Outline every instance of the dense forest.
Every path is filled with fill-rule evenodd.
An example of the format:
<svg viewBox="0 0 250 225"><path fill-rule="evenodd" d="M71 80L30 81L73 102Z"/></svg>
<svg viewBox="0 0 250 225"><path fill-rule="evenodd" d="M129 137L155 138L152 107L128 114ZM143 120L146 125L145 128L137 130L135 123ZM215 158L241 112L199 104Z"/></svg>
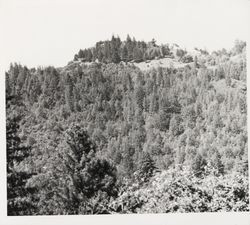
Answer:
<svg viewBox="0 0 250 225"><path fill-rule="evenodd" d="M122 42L119 37L112 36L111 40L97 42L95 47L82 50L81 48L74 58L75 61L79 60L83 62L87 62L118 63L122 61L125 62L140 62L148 60L157 59L166 57L173 58L173 53L171 50L169 45L157 45L155 39L147 43L144 41L136 41L135 37L133 39L128 35L126 40ZM183 62L189 62L193 61L193 58L187 54L187 51L182 49L178 49L177 54Z"/></svg>
<svg viewBox="0 0 250 225"><path fill-rule="evenodd" d="M128 38L122 42L119 37L112 37L111 41L98 42L95 47L79 51L68 65L60 68L48 67L30 68L14 63L6 73L6 108L8 215L102 214L125 213L209 212L224 211L249 211L248 158L247 136L246 67L246 43L238 40L230 51L224 49L210 53L205 50L196 49L196 56L180 48L175 49L168 45L157 46L155 40L148 43ZM181 66L150 67L146 70L142 70L137 67L138 63L167 57L178 60Z"/></svg>

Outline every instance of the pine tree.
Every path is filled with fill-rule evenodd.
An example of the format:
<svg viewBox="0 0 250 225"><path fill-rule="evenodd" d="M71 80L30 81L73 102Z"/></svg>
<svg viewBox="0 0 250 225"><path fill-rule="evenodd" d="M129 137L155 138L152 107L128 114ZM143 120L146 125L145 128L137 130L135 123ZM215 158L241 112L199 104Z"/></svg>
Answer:
<svg viewBox="0 0 250 225"><path fill-rule="evenodd" d="M138 109L139 107L140 112L144 111L143 110L143 103L145 95L145 94L142 84L141 86L140 84L136 86L135 91L135 99Z"/></svg>
<svg viewBox="0 0 250 225"><path fill-rule="evenodd" d="M121 54L121 60L125 62L129 61L128 60L128 50L126 46L126 45L122 47Z"/></svg>
<svg viewBox="0 0 250 225"><path fill-rule="evenodd" d="M79 58L83 59L87 56L84 55L84 51L81 49L80 49L77 56L77 60Z"/></svg>
<svg viewBox="0 0 250 225"><path fill-rule="evenodd" d="M152 94L150 96L150 101L149 110L151 114L157 113L159 109L158 95L157 94L155 90L154 90Z"/></svg>
<svg viewBox="0 0 250 225"><path fill-rule="evenodd" d="M136 46L133 50L133 58L135 62L141 62L143 59L143 54L140 48Z"/></svg>
<svg viewBox="0 0 250 225"><path fill-rule="evenodd" d="M123 160L122 161L123 165L124 175L128 177L131 177L134 171L135 165L134 166L133 156L135 152L134 148L133 148L129 146L128 147L127 139L125 139L125 144L123 140L123 145L125 145L124 147Z"/></svg>
<svg viewBox="0 0 250 225"><path fill-rule="evenodd" d="M112 196L116 196L117 192L116 185L116 171L115 167L110 164L107 160L98 158L96 155L96 148L90 139L87 133L83 129L78 126L71 126L66 132L66 141L69 147L70 148L65 149L63 155L63 172L66 176L68 181L63 189L67 190L65 198L66 196L65 208L69 214L77 214L82 213L86 214L90 213L92 209L92 205L90 203L92 198L95 198L96 195L101 192L105 194L107 199ZM107 209L103 208L103 212L96 212L99 213L105 213Z"/></svg>
<svg viewBox="0 0 250 225"><path fill-rule="evenodd" d="M118 63L121 61L120 54L120 48L121 42L119 37L115 38L116 37L112 36L111 43L111 62Z"/></svg>
<svg viewBox="0 0 250 225"><path fill-rule="evenodd" d="M143 152L142 155L142 157L140 161L139 172L139 177L142 181L146 182L153 176L155 171L156 171L156 167L154 162L149 153L147 152Z"/></svg>
<svg viewBox="0 0 250 225"><path fill-rule="evenodd" d="M197 153L192 162L192 165L191 166L193 171L195 175L196 176L198 176L202 175L205 170L205 166L207 165L206 161L202 156L200 153Z"/></svg>
<svg viewBox="0 0 250 225"><path fill-rule="evenodd" d="M197 68L199 67L198 63L198 59L196 55L194 58L194 67Z"/></svg>
<svg viewBox="0 0 250 225"><path fill-rule="evenodd" d="M28 172L17 169L17 165L18 165L25 159L30 155L30 147L25 147L27 146L22 145L21 141L18 135L20 117L17 116L11 117L7 110L6 132L7 146L7 207L7 211L9 216L23 215L29 215L33 213L36 208L32 202L32 198L31 194L35 191L33 188L27 188L26 185L27 181L33 174ZM10 102L13 97L8 96L6 99L7 109L10 105Z"/></svg>
<svg viewBox="0 0 250 225"><path fill-rule="evenodd" d="M66 104L68 108L70 111L74 111L74 102L73 87L73 82L71 77L68 73L66 76L65 87L66 85L65 90L65 98Z"/></svg>
<svg viewBox="0 0 250 225"><path fill-rule="evenodd" d="M131 38L128 34L126 40L126 45L128 52L128 61L134 60L133 59L133 43Z"/></svg>
<svg viewBox="0 0 250 225"><path fill-rule="evenodd" d="M209 163L210 165L213 169L214 175L217 175L224 174L224 166L221 159L221 156L217 148L213 148L212 150L211 148L211 151L209 159Z"/></svg>

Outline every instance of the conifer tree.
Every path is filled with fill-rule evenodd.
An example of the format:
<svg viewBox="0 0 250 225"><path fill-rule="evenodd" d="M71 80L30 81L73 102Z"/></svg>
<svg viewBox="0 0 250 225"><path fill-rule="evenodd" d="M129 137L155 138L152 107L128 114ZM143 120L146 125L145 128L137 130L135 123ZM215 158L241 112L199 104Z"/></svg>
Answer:
<svg viewBox="0 0 250 225"><path fill-rule="evenodd" d="M191 166L193 171L195 175L195 176L199 176L203 174L202 173L206 170L205 169L206 164L207 164L205 160L200 153L197 153L192 162Z"/></svg>
<svg viewBox="0 0 250 225"><path fill-rule="evenodd" d="M116 171L115 167L110 164L107 160L98 158L96 155L96 148L90 139L87 133L83 129L78 126L71 126L66 132L66 141L69 147L64 150L63 155L63 172L66 176L66 183L64 189L68 191L65 192L65 208L69 214L77 214L82 213L87 214L91 212L91 208L90 199L94 198L100 192L105 194L106 198L108 198L112 196L116 196L117 192L116 185ZM97 213L105 213L106 209L103 208L103 211Z"/></svg>
<svg viewBox="0 0 250 225"><path fill-rule="evenodd" d="M143 152L142 155L142 157L140 161L139 172L139 178L144 181L146 182L147 181L153 176L155 171L156 171L156 167L154 162L149 153L147 152Z"/></svg>
<svg viewBox="0 0 250 225"><path fill-rule="evenodd" d="M7 211L8 215L12 216L21 215L28 215L33 213L35 209L34 203L33 205L32 200L31 194L34 192L34 188L27 188L26 185L27 180L32 176L32 173L27 172L16 168L18 164L19 164L30 155L30 147L25 147L27 146L22 145L21 141L18 135L20 117L16 116L10 116L10 112L8 111L9 103L13 97L8 96L6 99L7 107L6 135L7 143L7 204Z"/></svg>
<svg viewBox="0 0 250 225"><path fill-rule="evenodd" d="M125 62L129 61L128 60L128 50L126 46L124 46L123 48L122 46L121 55L121 60Z"/></svg>
<svg viewBox="0 0 250 225"><path fill-rule="evenodd" d="M73 84L71 76L68 73L66 76L65 95L65 99L67 106L70 111L74 111L74 101L73 88Z"/></svg>

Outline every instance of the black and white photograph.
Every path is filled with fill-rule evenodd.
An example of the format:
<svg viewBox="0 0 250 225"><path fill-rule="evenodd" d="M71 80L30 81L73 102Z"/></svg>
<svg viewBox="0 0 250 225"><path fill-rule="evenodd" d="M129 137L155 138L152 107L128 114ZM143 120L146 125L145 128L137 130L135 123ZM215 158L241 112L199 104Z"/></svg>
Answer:
<svg viewBox="0 0 250 225"><path fill-rule="evenodd" d="M1 54L1 157L1 202L4 206L4 224L17 224L24 218L67 218L85 218L105 215L111 220L119 215L154 217L172 215L176 216L191 215L223 215L228 218L235 214L236 220L229 219L228 224L245 225L250 223L249 209L248 118L247 95L250 4L249 0L182 0L29 0L0 0Z"/></svg>

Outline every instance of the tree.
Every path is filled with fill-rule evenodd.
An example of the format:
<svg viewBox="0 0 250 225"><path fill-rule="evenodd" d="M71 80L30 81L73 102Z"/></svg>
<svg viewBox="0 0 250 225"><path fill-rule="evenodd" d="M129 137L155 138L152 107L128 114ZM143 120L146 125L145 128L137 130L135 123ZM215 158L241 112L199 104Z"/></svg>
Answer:
<svg viewBox="0 0 250 225"><path fill-rule="evenodd" d="M188 63L193 62L193 57L190 55L185 55L182 59L183 64L184 63Z"/></svg>
<svg viewBox="0 0 250 225"><path fill-rule="evenodd" d="M140 48L136 47L133 49L133 58L135 62L141 62L143 59L143 54Z"/></svg>
<svg viewBox="0 0 250 225"><path fill-rule="evenodd" d="M134 171L135 165L134 166L133 156L135 152L134 148L133 148L130 146L128 146L127 139L123 140L124 149L123 156L122 165L123 163L123 175L125 175L127 177L131 177Z"/></svg>
<svg viewBox="0 0 250 225"><path fill-rule="evenodd" d="M75 54L74 57L74 61L77 61L78 59L78 54Z"/></svg>
<svg viewBox="0 0 250 225"><path fill-rule="evenodd" d="M235 40L235 44L234 49L235 54L239 54L242 53L243 50L246 46L246 42L239 40Z"/></svg>
<svg viewBox="0 0 250 225"><path fill-rule="evenodd" d="M200 176L204 173L205 169L206 164L207 165L206 161L202 156L200 153L197 153L192 162L191 167L193 171L195 176Z"/></svg>
<svg viewBox="0 0 250 225"><path fill-rule="evenodd" d="M155 171L156 171L156 167L155 164L150 155L148 152L143 152L142 155L142 157L140 161L139 172L139 177L143 182L147 181L153 176Z"/></svg>
<svg viewBox="0 0 250 225"><path fill-rule="evenodd" d="M196 55L194 58L194 67L197 68L199 67L198 63L198 59Z"/></svg>
<svg viewBox="0 0 250 225"><path fill-rule="evenodd" d="M123 46L121 52L121 60L125 62L129 61L128 60L128 51L126 46Z"/></svg>
<svg viewBox="0 0 250 225"><path fill-rule="evenodd" d="M23 170L18 169L18 165L28 157L30 153L31 148L26 146L22 145L21 141L18 135L20 117L16 116L11 117L7 109L6 133L7 146L7 212L9 216L28 215L32 214L35 210L35 206L31 194L36 190L32 188L27 188L26 185L27 181L33 174ZM8 96L6 100L8 110L10 101L13 97Z"/></svg>
<svg viewBox="0 0 250 225"><path fill-rule="evenodd" d="M65 98L66 104L68 108L70 111L74 111L74 102L73 87L73 82L71 77L68 73L66 76L65 87L66 85L65 90Z"/></svg>
<svg viewBox="0 0 250 225"><path fill-rule="evenodd" d="M187 53L185 51L181 49L177 49L176 54L176 56L180 58L180 59Z"/></svg>
<svg viewBox="0 0 250 225"><path fill-rule="evenodd" d="M225 72L222 66L219 66L217 70L216 71L216 80L219 80L225 78Z"/></svg>
<svg viewBox="0 0 250 225"><path fill-rule="evenodd" d="M217 175L224 174L224 166L221 159L221 156L217 148L213 148L212 150L211 148L211 151L209 159L209 164L213 169L214 175Z"/></svg>
<svg viewBox="0 0 250 225"><path fill-rule="evenodd" d="M156 92L157 91L152 91L154 92L150 95L149 100L150 101L149 110L151 114L158 112L159 108L158 96Z"/></svg>
<svg viewBox="0 0 250 225"><path fill-rule="evenodd" d="M84 52L81 48L78 53L77 59L78 58L82 58L82 59L86 57L84 54Z"/></svg>
<svg viewBox="0 0 250 225"><path fill-rule="evenodd" d="M170 123L170 129L171 133L175 136L179 136L180 135L184 132L184 128L182 124L183 120L182 122L182 119L180 115L175 115L171 118Z"/></svg>
<svg viewBox="0 0 250 225"><path fill-rule="evenodd" d="M126 43L126 44L128 52L128 61L131 61L133 58L133 43L130 36L128 35L127 34Z"/></svg>
<svg viewBox="0 0 250 225"><path fill-rule="evenodd" d="M159 110L159 111L155 116L155 127L161 131L167 132L165 131L169 130L171 115L171 114L166 112L163 110Z"/></svg>
<svg viewBox="0 0 250 225"><path fill-rule="evenodd" d="M88 49L86 53L87 53L86 56L86 60L89 62L91 62L93 58L93 55L91 49Z"/></svg>
<svg viewBox="0 0 250 225"><path fill-rule="evenodd" d="M121 61L118 51L117 50L112 52L111 61L115 63L119 63Z"/></svg>
<svg viewBox="0 0 250 225"><path fill-rule="evenodd" d="M135 91L135 99L138 109L139 107L140 112L144 111L143 110L143 103L145 94L142 84L141 86L140 84L136 86Z"/></svg>
<svg viewBox="0 0 250 225"><path fill-rule="evenodd" d="M121 61L120 54L120 48L121 42L119 37L115 38L116 37L112 36L111 43L111 62L118 63Z"/></svg>
<svg viewBox="0 0 250 225"><path fill-rule="evenodd" d="M151 41L152 46L155 47L156 47L156 40L153 38Z"/></svg>
<svg viewBox="0 0 250 225"><path fill-rule="evenodd" d="M87 133L83 129L78 126L71 126L66 132L66 141L69 147L69 148L64 149L62 156L63 156L63 173L66 175L65 180L66 181L64 189L66 190L66 202L65 206L69 214L77 214L82 213L87 214L92 211L91 199L96 197L100 193L105 194L107 198L116 196L117 192L116 185L116 171L115 167L110 164L107 160L98 158L96 155L96 148L90 139ZM97 213L107 213L107 209L103 208L101 212Z"/></svg>
<svg viewBox="0 0 250 225"><path fill-rule="evenodd" d="M168 45L162 45L161 48L161 50L163 57L169 55L170 54L170 50Z"/></svg>

